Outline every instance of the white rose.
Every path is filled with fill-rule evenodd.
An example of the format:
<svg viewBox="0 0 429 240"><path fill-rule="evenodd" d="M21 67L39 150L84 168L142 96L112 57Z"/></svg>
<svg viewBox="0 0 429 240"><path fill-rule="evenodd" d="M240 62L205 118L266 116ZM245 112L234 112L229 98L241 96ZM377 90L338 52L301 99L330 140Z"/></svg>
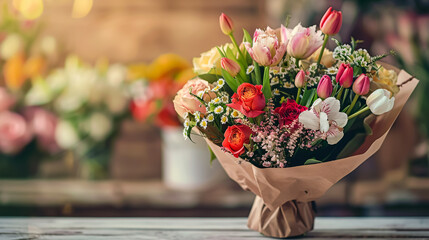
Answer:
<svg viewBox="0 0 429 240"><path fill-rule="evenodd" d="M56 141L61 148L66 149L70 149L76 146L76 145L79 141L79 137L76 130L70 122L62 120L57 125L55 132L55 137Z"/></svg>
<svg viewBox="0 0 429 240"><path fill-rule="evenodd" d="M51 74L50 73L46 79L46 81L49 86L54 93L57 93L61 91L67 86L68 82L68 77L64 69L56 69L58 70L54 70Z"/></svg>
<svg viewBox="0 0 429 240"><path fill-rule="evenodd" d="M0 49L0 54L3 59L8 59L24 49L24 43L21 37L17 34L9 34L4 40L1 44Z"/></svg>
<svg viewBox="0 0 429 240"><path fill-rule="evenodd" d="M67 91L66 91L61 95L57 98L54 104L56 110L63 113L72 112L77 110L83 105L86 100L86 96L82 95L82 92L70 90L69 90Z"/></svg>
<svg viewBox="0 0 429 240"><path fill-rule="evenodd" d="M34 80L31 88L27 93L25 97L25 103L28 105L42 105L47 103L51 101L53 96L49 86L47 84L43 79L37 79L35 82Z"/></svg>
<svg viewBox="0 0 429 240"><path fill-rule="evenodd" d="M103 113L99 112L94 112L87 120L85 124L85 127L90 137L97 141L101 141L105 139L112 130L113 126L113 124L110 118Z"/></svg>

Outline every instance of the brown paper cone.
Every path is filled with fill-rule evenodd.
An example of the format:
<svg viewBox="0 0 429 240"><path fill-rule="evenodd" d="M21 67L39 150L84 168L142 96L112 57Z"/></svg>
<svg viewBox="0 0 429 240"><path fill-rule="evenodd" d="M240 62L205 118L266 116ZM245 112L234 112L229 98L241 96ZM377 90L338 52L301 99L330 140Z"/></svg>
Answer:
<svg viewBox="0 0 429 240"><path fill-rule="evenodd" d="M252 192L259 197L254 201L260 201L264 203L263 207L254 205L255 210L252 209L252 213L249 217L249 227L258 231L263 231L264 235L273 236L282 235L284 237L293 235L286 235L296 233L288 230L290 228L300 226L296 222L298 219L292 214L283 214L288 213L287 206L293 206L286 204L294 200L297 202L308 202L313 201L322 196L330 187L352 171L379 150L391 127L408 99L418 83L417 78L401 87L400 91L396 96L395 105L391 111L375 118L371 125L374 134L367 137L361 147L352 156L332 161L316 164L285 168L260 168L256 167L250 163L236 158L230 154L225 152L217 145L206 139L208 144L227 173L229 177L235 181L244 189ZM407 72L401 71L398 76L398 84L401 84L411 77ZM270 223L274 224L271 228ZM256 214L256 211L261 213Z"/></svg>
<svg viewBox="0 0 429 240"><path fill-rule="evenodd" d="M272 237L281 238L299 236L313 229L315 216L315 213L311 202L304 203L295 201L296 200L289 201L272 211L264 203L260 197L256 196L255 200L248 218L248 227L253 230L257 231L264 235Z"/></svg>

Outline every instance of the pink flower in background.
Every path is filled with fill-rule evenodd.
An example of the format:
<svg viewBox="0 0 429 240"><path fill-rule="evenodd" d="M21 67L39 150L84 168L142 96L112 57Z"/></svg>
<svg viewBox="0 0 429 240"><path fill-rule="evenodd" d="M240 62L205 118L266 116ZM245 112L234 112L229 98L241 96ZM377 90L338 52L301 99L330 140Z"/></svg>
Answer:
<svg viewBox="0 0 429 240"><path fill-rule="evenodd" d="M244 45L252 58L254 60L259 64L263 66L268 66L277 65L281 60L285 54L287 49L288 39L288 30L282 25L278 31L274 30L269 27L267 27L266 31L259 29L256 30L253 37L253 46L249 43L245 41Z"/></svg>
<svg viewBox="0 0 429 240"><path fill-rule="evenodd" d="M312 26L308 28L303 27L299 23L292 31L290 34L289 42L287 46L287 52L292 56L298 59L305 59L312 55L315 51L321 47L323 43L323 37L321 31L316 31L316 26Z"/></svg>
<svg viewBox="0 0 429 240"><path fill-rule="evenodd" d="M8 92L6 88L0 87L0 112L2 112L8 110L14 105L16 101L15 97Z"/></svg>
<svg viewBox="0 0 429 240"><path fill-rule="evenodd" d="M60 148L57 143L55 137L55 133L58 121L58 118L54 114L43 109L38 107L30 107L25 109L23 113L30 127L37 139L40 148L45 151L49 153L54 153L59 152Z"/></svg>
<svg viewBox="0 0 429 240"><path fill-rule="evenodd" d="M32 132L30 127L22 116L16 113L8 111L3 111L5 112L0 112L0 152L7 154L15 154L19 152L25 145L29 143L32 138Z"/></svg>
<svg viewBox="0 0 429 240"><path fill-rule="evenodd" d="M173 101L176 112L182 117L183 117L186 112L193 113L198 111L204 114L207 112L205 106L200 103L198 99L197 99L189 93L199 96L207 102L212 99L216 98L216 94L209 91L211 86L207 81L197 78L187 82L182 89L178 91L176 96Z"/></svg>

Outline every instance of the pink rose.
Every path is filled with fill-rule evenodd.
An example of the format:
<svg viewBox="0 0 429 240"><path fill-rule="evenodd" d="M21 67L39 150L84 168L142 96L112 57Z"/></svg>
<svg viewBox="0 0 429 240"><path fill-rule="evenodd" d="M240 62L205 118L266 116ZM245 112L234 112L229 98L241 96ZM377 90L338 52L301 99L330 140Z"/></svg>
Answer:
<svg viewBox="0 0 429 240"><path fill-rule="evenodd" d="M1 87L0 88L0 112L2 112L8 110L14 105L16 101L13 95L10 94L5 88Z"/></svg>
<svg viewBox="0 0 429 240"><path fill-rule="evenodd" d="M176 96L173 101L175 109L178 114L183 117L186 112L193 113L196 111L198 111L204 114L206 113L206 109L204 105L202 105L200 101L190 94L191 92L197 96L202 93L206 90L210 90L210 85L207 81L197 78L189 81L184 85L182 89L178 91ZM216 98L216 94L212 92L207 92L202 95L203 100L207 102L214 98Z"/></svg>
<svg viewBox="0 0 429 240"><path fill-rule="evenodd" d="M0 113L0 151L6 154L14 154L20 151L25 145L29 143L32 137L32 133L30 128L24 118L20 115L13 112L5 111Z"/></svg>
<svg viewBox="0 0 429 240"><path fill-rule="evenodd" d="M49 153L54 153L59 152L60 148L57 143L55 137L55 133L58 121L57 117L52 113L38 107L31 107L24 110L24 115L27 120L29 125L36 136L39 147L45 151Z"/></svg>

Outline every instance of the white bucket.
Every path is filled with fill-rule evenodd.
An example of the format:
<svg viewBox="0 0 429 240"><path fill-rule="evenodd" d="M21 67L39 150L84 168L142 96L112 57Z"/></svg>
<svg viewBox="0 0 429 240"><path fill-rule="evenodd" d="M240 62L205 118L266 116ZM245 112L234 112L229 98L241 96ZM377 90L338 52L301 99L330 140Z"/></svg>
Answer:
<svg viewBox="0 0 429 240"><path fill-rule="evenodd" d="M205 141L201 136L195 135L191 136L194 143L189 140L185 140L183 136L183 128L179 127L162 128L163 148L163 160L162 164L164 184L171 189L183 191L195 191L202 190L217 182L221 181L226 176L218 161L214 160L210 166L210 153Z"/></svg>

